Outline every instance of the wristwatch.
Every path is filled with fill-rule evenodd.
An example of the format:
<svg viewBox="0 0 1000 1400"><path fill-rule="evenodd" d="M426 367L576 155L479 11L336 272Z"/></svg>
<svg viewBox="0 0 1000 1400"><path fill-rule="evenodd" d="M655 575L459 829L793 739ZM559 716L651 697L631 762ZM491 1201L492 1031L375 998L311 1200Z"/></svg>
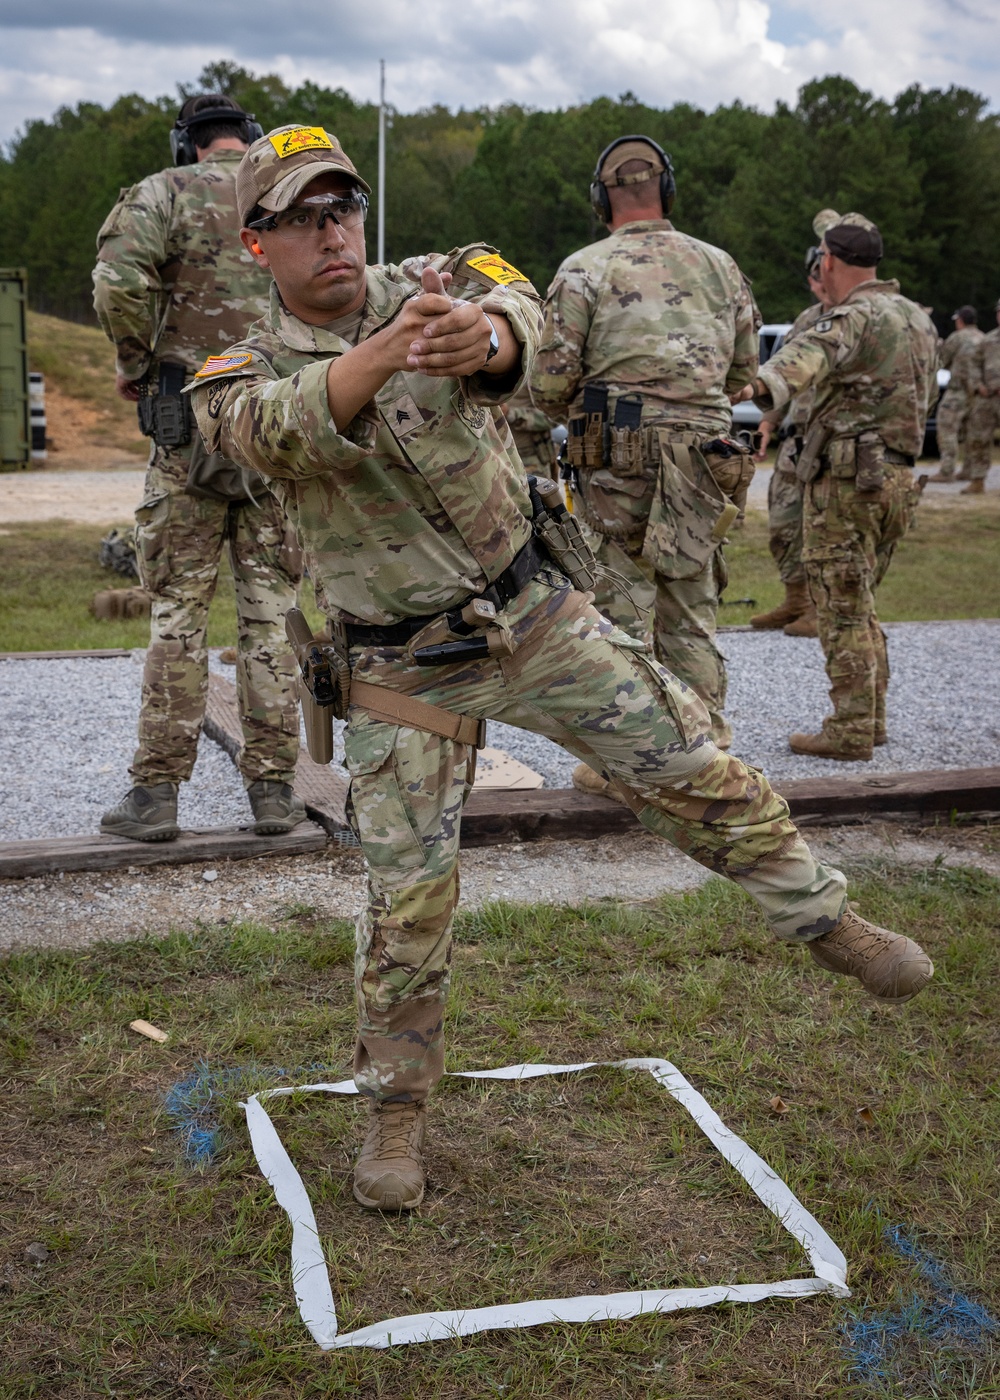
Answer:
<svg viewBox="0 0 1000 1400"><path fill-rule="evenodd" d="M498 334L495 325L490 317L486 314L486 318L490 326L491 333L489 347L484 363L484 367L489 364L494 357L499 353L500 345Z"/></svg>

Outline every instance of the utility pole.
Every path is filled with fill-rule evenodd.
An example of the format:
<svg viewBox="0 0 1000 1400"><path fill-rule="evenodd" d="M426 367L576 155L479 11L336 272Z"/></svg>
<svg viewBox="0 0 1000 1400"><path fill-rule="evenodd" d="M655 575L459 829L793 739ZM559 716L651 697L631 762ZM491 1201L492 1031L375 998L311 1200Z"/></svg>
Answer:
<svg viewBox="0 0 1000 1400"><path fill-rule="evenodd" d="M381 266L385 261L385 62L383 58L380 62L380 95L378 141L378 176L377 261Z"/></svg>

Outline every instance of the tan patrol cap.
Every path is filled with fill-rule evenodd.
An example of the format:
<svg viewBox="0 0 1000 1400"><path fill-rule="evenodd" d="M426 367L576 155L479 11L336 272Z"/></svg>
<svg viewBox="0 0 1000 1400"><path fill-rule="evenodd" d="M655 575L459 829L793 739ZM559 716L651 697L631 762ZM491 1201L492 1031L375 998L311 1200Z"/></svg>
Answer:
<svg viewBox="0 0 1000 1400"><path fill-rule="evenodd" d="M664 171L666 167L659 151L650 143L640 138L615 144L602 161L596 177L606 185L615 186L639 183L656 176ZM618 177L617 172L623 164L636 160L647 162L651 168L647 171Z"/></svg>
<svg viewBox="0 0 1000 1400"><path fill-rule="evenodd" d="M822 238L827 228L838 222L841 217L837 211L833 209L827 208L820 211L813 219L813 229L817 238Z"/></svg>
<svg viewBox="0 0 1000 1400"><path fill-rule="evenodd" d="M236 195L240 221L245 225L252 210L257 205L271 212L279 212L289 207L309 184L320 175L327 172L348 174L361 190L370 195L370 187L359 175L336 137L321 128L290 124L275 129L252 144L240 163L236 179Z"/></svg>

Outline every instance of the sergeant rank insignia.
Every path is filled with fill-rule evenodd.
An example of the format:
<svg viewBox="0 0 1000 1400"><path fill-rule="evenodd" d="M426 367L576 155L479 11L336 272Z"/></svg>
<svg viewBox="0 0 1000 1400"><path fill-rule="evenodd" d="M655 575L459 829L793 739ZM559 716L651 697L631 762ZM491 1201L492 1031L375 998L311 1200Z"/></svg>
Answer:
<svg viewBox="0 0 1000 1400"><path fill-rule="evenodd" d="M316 149L333 150L332 142L321 127L303 127L293 130L271 135L268 138L279 158L283 159L307 150Z"/></svg>
<svg viewBox="0 0 1000 1400"><path fill-rule="evenodd" d="M221 355L209 356L202 367L196 373L194 377L199 379L236 370L242 368L251 362L253 356L249 353L225 356Z"/></svg>
<svg viewBox="0 0 1000 1400"><path fill-rule="evenodd" d="M481 273L493 281L503 285L519 282L528 282L528 278L496 253L478 255L467 260L467 265Z"/></svg>

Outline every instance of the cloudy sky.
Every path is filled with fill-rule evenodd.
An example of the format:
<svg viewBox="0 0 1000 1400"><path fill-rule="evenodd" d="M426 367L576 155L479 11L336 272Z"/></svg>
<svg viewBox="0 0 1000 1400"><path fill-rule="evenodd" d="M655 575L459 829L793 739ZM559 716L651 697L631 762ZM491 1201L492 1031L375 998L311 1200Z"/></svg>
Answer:
<svg viewBox="0 0 1000 1400"><path fill-rule="evenodd" d="M174 0L155 4L123 0L0 0L0 141L7 142L29 117L47 118L60 106L90 100L106 104L122 93L173 94L179 81L191 81L207 61L228 57L257 72L278 72L293 86L306 79L345 88L357 98L377 97L379 58L387 60L388 99L401 111L439 102L452 108L515 101L544 109L631 90L651 105L666 106L683 99L708 109L738 99L768 110L810 78L838 72L889 98L910 84L969 86L1000 106L1000 9L995 0L737 0L421 0L298 0L293 4L249 6L244 0Z"/></svg>

